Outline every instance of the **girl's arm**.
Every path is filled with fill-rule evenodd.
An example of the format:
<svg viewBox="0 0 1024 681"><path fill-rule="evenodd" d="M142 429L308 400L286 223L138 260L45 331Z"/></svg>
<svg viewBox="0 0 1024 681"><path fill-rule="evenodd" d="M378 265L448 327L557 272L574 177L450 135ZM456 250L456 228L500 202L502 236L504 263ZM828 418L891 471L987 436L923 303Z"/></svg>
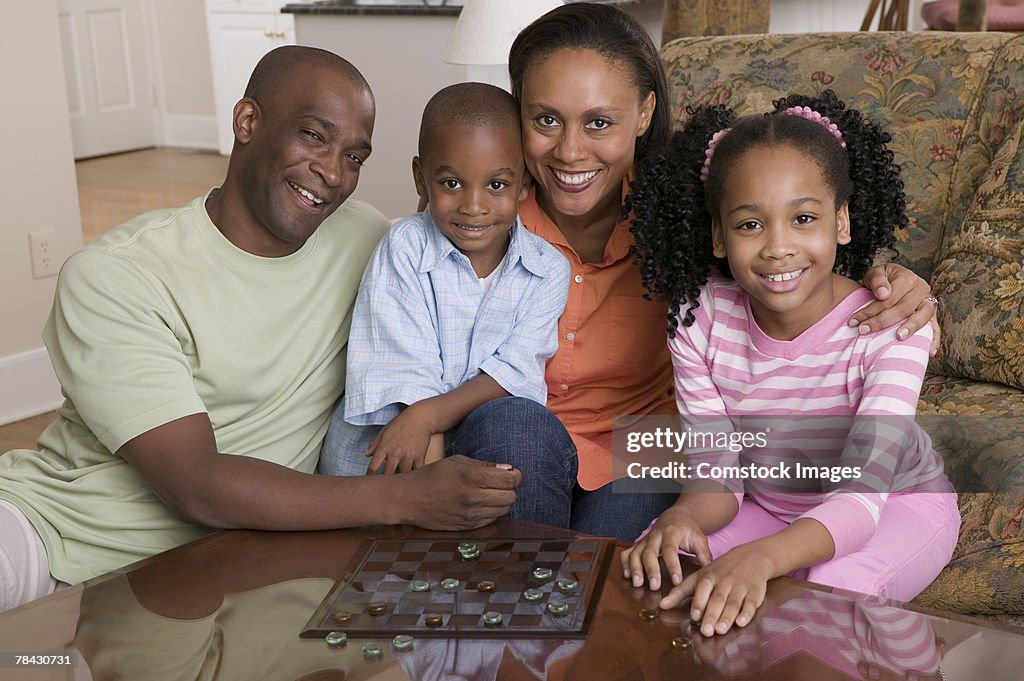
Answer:
<svg viewBox="0 0 1024 681"><path fill-rule="evenodd" d="M866 343L862 372L863 380L840 465L859 469L860 475L842 482L816 507L803 514L803 518L818 520L832 535L835 558L860 550L873 535L890 492L908 488L941 474L941 465L914 417L928 358L930 330L926 327L902 343L884 333L861 341Z"/></svg>

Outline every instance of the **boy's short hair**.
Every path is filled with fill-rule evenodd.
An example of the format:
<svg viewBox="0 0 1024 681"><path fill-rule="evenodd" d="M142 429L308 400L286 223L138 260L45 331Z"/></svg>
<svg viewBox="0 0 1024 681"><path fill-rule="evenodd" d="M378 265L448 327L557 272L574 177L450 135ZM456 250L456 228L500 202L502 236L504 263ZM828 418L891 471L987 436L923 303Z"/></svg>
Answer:
<svg viewBox="0 0 1024 681"><path fill-rule="evenodd" d="M432 96L425 106L421 121L418 143L418 155L422 158L431 132L440 127L452 125L467 125L475 127L505 127L514 128L518 131L520 127L520 111L519 104L510 93L498 87L488 84L476 82L464 82L445 87Z"/></svg>

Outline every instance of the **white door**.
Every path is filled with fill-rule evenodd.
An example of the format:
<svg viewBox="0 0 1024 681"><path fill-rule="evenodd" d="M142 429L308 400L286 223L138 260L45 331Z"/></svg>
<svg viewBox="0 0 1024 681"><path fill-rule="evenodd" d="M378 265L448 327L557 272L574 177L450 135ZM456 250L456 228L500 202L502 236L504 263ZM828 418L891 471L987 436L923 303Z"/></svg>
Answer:
<svg viewBox="0 0 1024 681"><path fill-rule="evenodd" d="M143 11L143 0L57 0L74 155L76 159L153 146L157 143L146 56Z"/></svg>
<svg viewBox="0 0 1024 681"><path fill-rule="evenodd" d="M249 78L256 64L267 52L280 46L295 43L294 18L289 14L280 14L279 9L272 12L212 12L207 15L214 88L219 152L223 155L230 155L234 140L232 122L233 107L242 97Z"/></svg>

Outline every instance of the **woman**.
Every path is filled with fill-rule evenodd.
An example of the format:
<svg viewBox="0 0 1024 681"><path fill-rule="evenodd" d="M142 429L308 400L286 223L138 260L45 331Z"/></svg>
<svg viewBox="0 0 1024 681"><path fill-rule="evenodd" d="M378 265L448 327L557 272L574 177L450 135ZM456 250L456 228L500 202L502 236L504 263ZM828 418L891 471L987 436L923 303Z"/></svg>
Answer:
<svg viewBox="0 0 1024 681"><path fill-rule="evenodd" d="M629 16L608 4L574 3L555 8L524 29L511 47L509 65L512 92L521 104L525 160L535 182L529 198L519 208L525 226L554 245L568 258L572 269L568 302L559 324L559 348L547 366L548 408L516 397L495 401L472 413L448 453L467 453L479 459L510 463L524 473L511 516L630 541L677 498L679 489L645 489L629 479L612 484L612 419L616 416L673 415L672 374L666 342L666 303L646 300L640 273L632 256L633 237L627 220L622 219L622 204L636 169L655 160L671 133L668 88L658 53L647 31ZM876 331L904 318L908 335L933 317L927 284L904 267L889 265L869 270L864 282L881 301L860 311L854 321Z"/></svg>

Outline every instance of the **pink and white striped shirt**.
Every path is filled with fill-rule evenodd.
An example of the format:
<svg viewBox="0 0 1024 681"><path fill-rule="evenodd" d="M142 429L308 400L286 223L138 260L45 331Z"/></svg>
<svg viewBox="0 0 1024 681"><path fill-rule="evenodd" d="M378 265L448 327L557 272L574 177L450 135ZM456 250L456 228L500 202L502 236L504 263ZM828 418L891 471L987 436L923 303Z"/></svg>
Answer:
<svg viewBox="0 0 1024 681"><path fill-rule="evenodd" d="M728 677L753 677L796 656L809 656L850 678L863 678L859 665L866 665L887 671L901 678L910 678L912 673L927 676L938 672L940 660L935 633L927 616L880 602L872 597L851 598L847 595L808 590L761 614L750 627L714 647L712 662L716 670ZM705 645L705 639L698 639L698 645Z"/></svg>
<svg viewBox="0 0 1024 681"><path fill-rule="evenodd" d="M679 327L669 346L674 368L676 399L685 427L700 431L762 433L759 445L739 451L712 447L689 447L686 457L693 470L700 462L711 463L704 470L726 474L709 476L736 493L739 504L745 495L787 523L802 517L818 519L832 535L836 558L861 548L873 534L888 494L916 491L952 492L941 459L914 418L932 334L927 326L910 338L897 342L892 328L864 336L846 324L852 313L874 300L868 289L858 289L795 339L781 342L766 335L755 323L745 291L732 280L713 276L701 292L693 326ZM727 472L743 469L777 472L773 477L758 475L737 479ZM807 475L849 467L840 478L819 480Z"/></svg>

